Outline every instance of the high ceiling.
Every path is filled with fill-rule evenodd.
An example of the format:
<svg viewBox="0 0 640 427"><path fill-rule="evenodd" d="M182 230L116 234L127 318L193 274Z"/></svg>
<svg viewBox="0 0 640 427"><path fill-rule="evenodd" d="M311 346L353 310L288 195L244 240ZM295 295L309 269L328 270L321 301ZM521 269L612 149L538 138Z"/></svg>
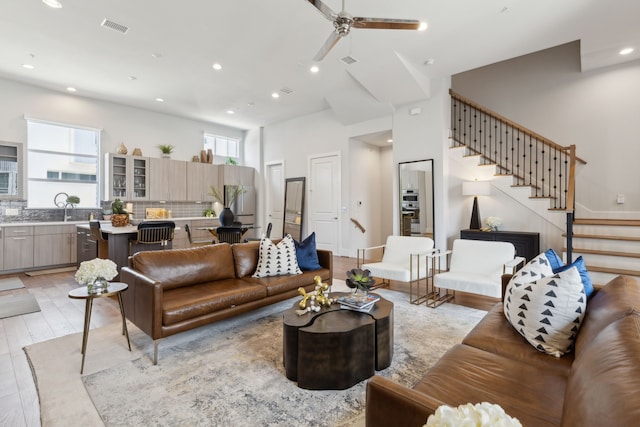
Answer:
<svg viewBox="0 0 640 427"><path fill-rule="evenodd" d="M346 0L346 10L355 16L425 20L430 27L425 31L353 29L319 64L319 73L309 72L312 60L333 29L333 25L306 0L192 0L181 2L162 0L59 0L63 7L55 10L38 0L4 0L0 2L0 77L65 92L68 86L76 88L75 96L101 99L155 111L248 129L331 108L342 123L349 124L390 114L396 106L428 98L430 79L449 75L580 39L583 71L640 58L640 0L446 0ZM106 19L129 28L125 34L100 25ZM337 13L342 9L341 0L322 0ZM636 48L632 55L620 56L618 50L629 45ZM357 62L347 65L340 59L351 56ZM223 65L219 72L212 68L214 62ZM23 64L32 64L35 69L23 69ZM281 95L278 99L271 98L274 91Z"/></svg>

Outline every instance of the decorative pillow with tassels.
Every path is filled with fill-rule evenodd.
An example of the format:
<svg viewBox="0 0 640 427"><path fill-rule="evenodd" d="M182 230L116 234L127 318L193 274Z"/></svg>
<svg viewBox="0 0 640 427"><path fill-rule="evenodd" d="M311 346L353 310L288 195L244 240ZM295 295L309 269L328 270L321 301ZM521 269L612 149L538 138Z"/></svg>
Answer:
<svg viewBox="0 0 640 427"><path fill-rule="evenodd" d="M252 277L257 278L290 274L302 274L297 262L296 251L293 238L288 234L276 245L268 238L262 238L259 247L259 256L256 270Z"/></svg>
<svg viewBox="0 0 640 427"><path fill-rule="evenodd" d="M580 275L576 266L565 271L528 283L516 281L511 281L506 290L504 304L504 312L507 319L514 328L533 346L538 350L554 356L559 357L572 350L574 342L585 314L587 303L587 299Z"/></svg>

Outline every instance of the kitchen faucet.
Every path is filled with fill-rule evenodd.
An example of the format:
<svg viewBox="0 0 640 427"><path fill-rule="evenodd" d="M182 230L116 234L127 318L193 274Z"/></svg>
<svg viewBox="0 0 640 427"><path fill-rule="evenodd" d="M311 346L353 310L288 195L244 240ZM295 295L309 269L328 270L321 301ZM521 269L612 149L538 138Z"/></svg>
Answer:
<svg viewBox="0 0 640 427"><path fill-rule="evenodd" d="M67 193L61 192L54 197L54 203L56 207L63 208L63 221L66 222L71 218L71 215L67 215L67 210L69 206L74 207L74 203L70 202L69 200L70 196ZM61 201L57 201L59 196L64 196L64 201L60 200Z"/></svg>

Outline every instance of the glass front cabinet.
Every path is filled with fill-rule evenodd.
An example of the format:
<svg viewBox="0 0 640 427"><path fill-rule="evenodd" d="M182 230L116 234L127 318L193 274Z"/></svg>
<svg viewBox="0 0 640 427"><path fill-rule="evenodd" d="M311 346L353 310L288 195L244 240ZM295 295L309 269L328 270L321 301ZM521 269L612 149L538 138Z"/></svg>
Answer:
<svg viewBox="0 0 640 427"><path fill-rule="evenodd" d="M0 199L23 199L23 182L22 177L23 173L22 152L22 144L0 141Z"/></svg>
<svg viewBox="0 0 640 427"><path fill-rule="evenodd" d="M105 189L104 196L105 200L111 200L118 198L128 200L149 200L148 178L149 166L149 157L131 156L108 153L105 156Z"/></svg>

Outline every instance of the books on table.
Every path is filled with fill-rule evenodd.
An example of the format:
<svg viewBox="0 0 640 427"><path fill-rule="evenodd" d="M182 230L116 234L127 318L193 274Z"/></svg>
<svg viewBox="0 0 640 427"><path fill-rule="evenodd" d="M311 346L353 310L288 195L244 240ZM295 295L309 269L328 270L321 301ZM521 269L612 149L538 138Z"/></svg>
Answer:
<svg viewBox="0 0 640 427"><path fill-rule="evenodd" d="M360 296L346 295L338 297L337 301L341 306L341 308L367 312L371 310L374 306L376 302L380 300L380 297L377 295L372 295L370 294L363 298Z"/></svg>

